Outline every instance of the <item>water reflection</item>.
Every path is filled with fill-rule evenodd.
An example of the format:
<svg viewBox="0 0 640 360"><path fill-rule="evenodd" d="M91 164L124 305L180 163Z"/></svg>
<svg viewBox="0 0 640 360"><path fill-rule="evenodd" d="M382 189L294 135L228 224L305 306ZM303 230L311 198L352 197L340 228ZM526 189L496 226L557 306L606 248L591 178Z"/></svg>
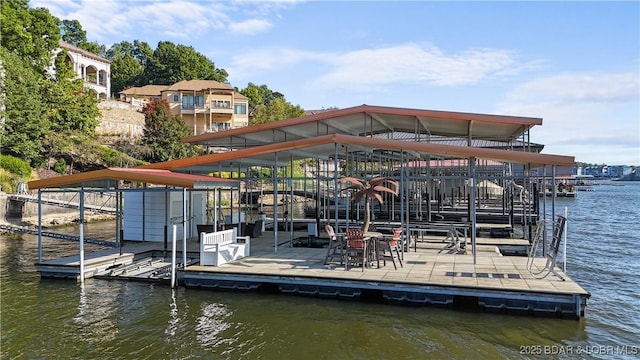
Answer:
<svg viewBox="0 0 640 360"><path fill-rule="evenodd" d="M119 332L115 321L116 317L116 313L119 307L118 300L118 291L120 287L106 288L99 286L97 282L90 281L84 285L79 285L79 300L77 308L77 313L73 320L78 326L78 330L81 335L80 340L84 340L90 343L111 341L117 337Z"/></svg>
<svg viewBox="0 0 640 360"><path fill-rule="evenodd" d="M202 346L215 346L221 343L230 342L231 339L226 339L219 335L227 329L231 328L231 324L226 320L233 315L226 305L218 303L208 304L204 302L201 306L201 311L202 315L198 317L196 326L197 340Z"/></svg>
<svg viewBox="0 0 640 360"><path fill-rule="evenodd" d="M166 285L92 279L82 287L70 280L40 279L33 266L37 253L37 237L30 235L0 235L0 254L2 358L49 359L83 358L102 359L168 359L209 358L243 359L318 358L522 358L521 346L564 346L575 350L580 346L632 346L638 343L640 301L637 296L640 249L636 243L640 208L628 204L638 203L628 199L629 194L639 200L640 187L639 183L582 194L577 198L558 203L558 209L569 204L568 274L593 294L584 320L576 321L463 312L431 307L417 308L262 294L228 293L179 288L172 290ZM78 243L45 239L45 259L78 253ZM113 223L87 225L86 234L100 239L113 233ZM560 358L584 358L588 356L574 353ZM595 357L615 358L610 354Z"/></svg>
<svg viewBox="0 0 640 360"><path fill-rule="evenodd" d="M170 310L168 324L167 328L165 329L165 333L171 337L175 336L179 321L178 314L178 307L176 301L176 293L175 289L171 289L171 295Z"/></svg>

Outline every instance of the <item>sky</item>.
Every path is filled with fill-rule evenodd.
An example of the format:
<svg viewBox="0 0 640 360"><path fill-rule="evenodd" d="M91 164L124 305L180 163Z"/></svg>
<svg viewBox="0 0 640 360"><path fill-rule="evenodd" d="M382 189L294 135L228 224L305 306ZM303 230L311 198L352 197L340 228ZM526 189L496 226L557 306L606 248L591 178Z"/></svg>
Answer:
<svg viewBox="0 0 640 360"><path fill-rule="evenodd" d="M640 1L527 1L466 2L458 1L211 1L31 0L30 7L44 7L61 20L79 20L89 39L109 47L122 41L145 40L154 50L160 40L192 47L228 73L231 85L243 90L249 82L283 93L287 101L308 110L336 107L347 108L364 104L408 108L534 117L543 119L543 125L531 129L531 141L545 145L543 153L573 156L580 162L614 165L640 165Z"/></svg>

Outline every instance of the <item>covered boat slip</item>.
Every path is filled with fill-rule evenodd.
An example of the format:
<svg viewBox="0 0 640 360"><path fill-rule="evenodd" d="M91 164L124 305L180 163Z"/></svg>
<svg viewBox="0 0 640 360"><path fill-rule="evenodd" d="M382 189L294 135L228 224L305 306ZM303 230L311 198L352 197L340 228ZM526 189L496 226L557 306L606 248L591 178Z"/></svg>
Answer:
<svg viewBox="0 0 640 360"><path fill-rule="evenodd" d="M38 219L38 261L35 266L41 274L66 277L77 277L82 282L86 276L106 268L130 263L139 250L123 254L122 246L124 238L139 242L138 248L154 243L164 244L164 251L170 242L172 282L174 284L177 265L178 241L191 237L196 232L196 220L202 220L206 213L204 199L207 192L216 192L223 188L236 188L239 184L236 180L215 178L207 176L171 172L167 170L141 169L132 168L128 169L110 168L89 172L29 182L30 189L38 189L38 200L50 192L77 192L79 201L79 256L44 262L43 255L43 232L41 202L39 200ZM117 248L112 251L104 250L106 260L101 253L86 255L84 250L85 194L91 192L114 192L116 196L115 242L111 242L112 246ZM182 241L182 265L188 264L186 241ZM69 266L74 267L75 261L79 265L77 270L69 270Z"/></svg>
<svg viewBox="0 0 640 360"><path fill-rule="evenodd" d="M172 266L185 285L221 288L273 287L283 292L320 295L350 293L356 298L373 294L390 301L455 304L475 298L479 307L530 311L581 317L589 294L569 279L562 281L554 278L536 279L527 276L526 258L502 256L496 251L496 242L484 246L482 228L509 229L504 243L516 236L520 242L531 242L532 227L545 215L546 199L536 196L537 185L573 166L574 157L538 153L543 146L529 142L529 128L542 124L542 119L381 107L363 105L357 107L320 113L315 115L188 137L182 141L206 147L208 154L126 169L132 172L66 175L63 180L29 182L30 189L82 186L83 191L91 186L87 180L116 179L109 189L120 192L120 181L139 172L165 172L168 177L193 176L199 179L179 184L174 179L150 177L132 180L142 183L171 186L170 191L182 192L182 216L169 216L173 210L164 211L165 224L184 224L182 239L196 235L187 231L198 216L218 229L217 218L221 211L221 193L228 195L233 203L239 202L248 189L269 190L276 200L269 208L273 221L273 231L251 241L251 255L218 267L193 265L186 242L182 242L182 265L176 269L177 244L181 238L168 236L168 227L164 232L172 247ZM294 247L294 240L302 235L293 232L295 192L314 193L315 236L327 224L363 224L364 205L351 201L352 192L344 191L338 180L343 177L355 177L367 181L380 176L399 183L398 195L384 194L384 202L373 206L372 211L379 226L395 223L408 230L452 224L468 229L465 253L443 251L443 242L423 241L404 251L406 266L398 269L386 268L351 271L324 265L324 249ZM218 213L212 217L197 215L187 190L216 191L211 209ZM235 176L231 183L206 183L225 180L210 177L228 172ZM287 222L292 225L281 230L279 225ZM140 206L143 213L154 210ZM521 230L518 235L513 232L517 225ZM293 171L298 165L303 175Z"/></svg>
<svg viewBox="0 0 640 360"><path fill-rule="evenodd" d="M350 193L342 190L338 180L342 177L353 177L368 180L379 176L399 181L399 195L384 194L384 204L375 204L372 210L376 219L398 221L408 228L415 224L443 221L469 222L474 230L476 221L530 225L538 221L539 199L535 195L539 181L573 167L573 157L537 153L543 146L529 142L529 128L543 123L541 119L533 118L394 108L363 105L358 107L328 111L315 115L188 137L183 141L207 147L210 154L149 165L143 167L195 173L230 172L242 175L243 183L252 185L245 188L271 191L282 203L274 202L271 208L276 223L285 221L294 211L293 206L297 192L315 192L312 216L316 218L318 229L322 220L362 222L363 204L350 202ZM290 234L276 233L276 245L282 238L291 240ZM332 205L318 199L335 199ZM475 231L471 231L471 243L475 244ZM244 192L238 191L236 198L242 199ZM299 166L303 175L293 169ZM257 206L249 200L247 206Z"/></svg>

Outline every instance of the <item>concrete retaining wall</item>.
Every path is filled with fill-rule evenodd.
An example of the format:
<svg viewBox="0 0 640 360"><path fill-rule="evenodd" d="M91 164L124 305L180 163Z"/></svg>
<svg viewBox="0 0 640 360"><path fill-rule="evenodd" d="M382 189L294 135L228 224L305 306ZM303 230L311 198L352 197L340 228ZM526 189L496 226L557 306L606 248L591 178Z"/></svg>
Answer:
<svg viewBox="0 0 640 360"><path fill-rule="evenodd" d="M15 223L20 221L37 222L38 210L38 204L34 202L10 200L6 193L0 192L0 221ZM42 213L43 217L52 218L46 222L65 223L70 218L76 219L80 218L79 209L75 208L69 208L52 205L42 205ZM102 194L98 193L86 193L84 201L86 205L91 205L115 208L116 205L115 196L111 196L107 193ZM45 193L42 198L61 200L66 202L79 203L79 194L75 193ZM85 209L85 217L90 216L94 213ZM104 217L110 215L100 215Z"/></svg>

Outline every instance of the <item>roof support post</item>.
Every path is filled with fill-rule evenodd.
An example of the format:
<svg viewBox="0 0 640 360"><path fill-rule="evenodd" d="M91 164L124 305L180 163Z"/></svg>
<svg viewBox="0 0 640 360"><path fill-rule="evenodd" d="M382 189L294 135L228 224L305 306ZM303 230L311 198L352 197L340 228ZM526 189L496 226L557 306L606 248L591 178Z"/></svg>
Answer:
<svg viewBox="0 0 640 360"><path fill-rule="evenodd" d="M172 223L172 250L171 271L171 289L175 288L176 270L176 247L177 229L177 225L176 223Z"/></svg>
<svg viewBox="0 0 640 360"><path fill-rule="evenodd" d="M338 185L337 187L338 181L338 177L337 179L338 171L338 159L337 161L338 153L338 149L337 151L338 146L337 143L334 143L334 156L333 160L334 164L333 178L334 182L334 215L336 230L338 227Z"/></svg>
<svg viewBox="0 0 640 360"><path fill-rule="evenodd" d="M79 225L80 259L80 280L81 284L84 284L84 270L85 266L84 251L84 191L81 187L80 193L79 204Z"/></svg>
<svg viewBox="0 0 640 360"><path fill-rule="evenodd" d="M399 214L401 227L405 229L405 232L407 240L407 250L409 250L408 246L410 245L410 236L408 220L405 224L405 219L409 219L404 217L405 199L404 193L405 185L405 169L404 152L400 149L400 187L399 191L400 197L400 209ZM401 244L401 248L404 249L404 245ZM417 251L417 248L413 249Z"/></svg>
<svg viewBox="0 0 640 360"><path fill-rule="evenodd" d="M552 183L551 206L551 223L552 225L556 218L556 203L557 191L556 176L557 166L553 164L552 169L552 179L551 183ZM546 239L547 238L543 237L543 257L547 257L546 248Z"/></svg>
<svg viewBox="0 0 640 360"><path fill-rule="evenodd" d="M540 218L540 213L542 213L542 220L543 218L542 224L536 224L539 226L546 226L547 216L547 177L547 165L545 164L542 169L542 176L541 185L539 191L541 191L542 203L542 210L538 210L539 215L538 218ZM546 235L546 231L542 231L542 236L543 244L545 243Z"/></svg>
<svg viewBox="0 0 640 360"><path fill-rule="evenodd" d="M294 225L294 213L293 208L294 192L293 169L293 157L294 156L290 155L289 170L289 177L288 184L290 187L290 197L288 202L289 208L288 210L290 223L290 236L289 247L293 247ZM284 210L287 211L287 209Z"/></svg>
<svg viewBox="0 0 640 360"><path fill-rule="evenodd" d="M471 234L473 258L474 267L477 262L476 235L476 170L476 158L474 157L469 158L470 182L470 191L469 202L470 210L471 230Z"/></svg>
<svg viewBox="0 0 640 360"><path fill-rule="evenodd" d="M186 269L187 255L187 229L189 222L187 216L187 189L183 188L182 194L183 206L183 235L183 270ZM191 205L193 205L193 201L190 201Z"/></svg>
<svg viewBox="0 0 640 360"><path fill-rule="evenodd" d="M274 186L273 195L273 209L274 223L273 227L274 235L274 253L278 254L277 253L278 247L278 190L278 178L277 174L278 170L278 154L277 151L274 155L274 164L272 173L272 177Z"/></svg>
<svg viewBox="0 0 640 360"><path fill-rule="evenodd" d="M172 225L171 214L171 194L167 186L165 186L164 199L164 212L165 216L164 237L164 257L168 249L168 240L170 236L170 231L172 231L170 225Z"/></svg>
<svg viewBox="0 0 640 360"><path fill-rule="evenodd" d="M42 190L38 188L38 263L42 263Z"/></svg>
<svg viewBox="0 0 640 360"><path fill-rule="evenodd" d="M116 181L115 189L116 193L115 192L116 200L116 240L118 244L119 255L122 255L122 220L121 205L122 193L119 189L119 181Z"/></svg>

